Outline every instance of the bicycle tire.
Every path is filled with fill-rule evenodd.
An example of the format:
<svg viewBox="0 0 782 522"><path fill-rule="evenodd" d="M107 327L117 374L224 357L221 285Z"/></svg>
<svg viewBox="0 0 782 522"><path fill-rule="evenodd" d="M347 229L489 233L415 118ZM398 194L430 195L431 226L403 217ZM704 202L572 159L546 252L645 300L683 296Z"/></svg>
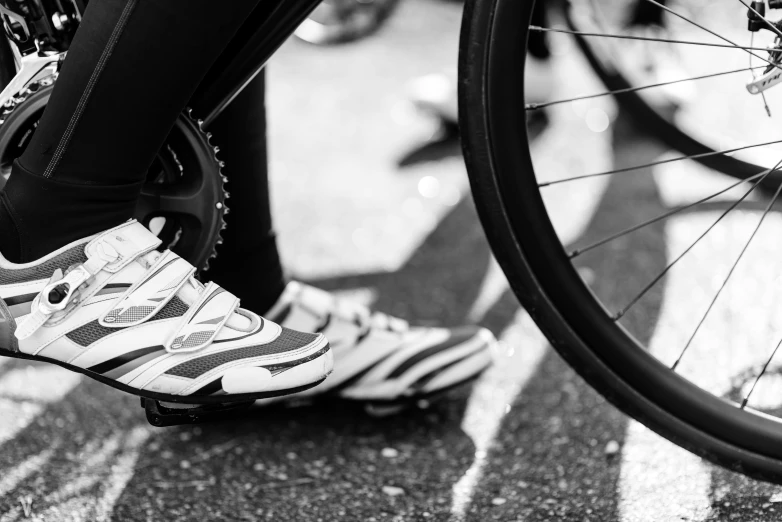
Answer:
<svg viewBox="0 0 782 522"><path fill-rule="evenodd" d="M535 183L528 183L535 178L528 144L524 102L524 64L529 22L535 0L467 0L461 33L459 67L459 109L463 148L474 200L489 243L516 296L555 349L584 380L625 413L676 444L713 463L748 476L777 483L782 482L782 431L778 422L770 420L743 426L730 403L707 393L684 380L643 350L617 351L622 342L597 314L596 300L575 271L546 216L543 201Z"/></svg>

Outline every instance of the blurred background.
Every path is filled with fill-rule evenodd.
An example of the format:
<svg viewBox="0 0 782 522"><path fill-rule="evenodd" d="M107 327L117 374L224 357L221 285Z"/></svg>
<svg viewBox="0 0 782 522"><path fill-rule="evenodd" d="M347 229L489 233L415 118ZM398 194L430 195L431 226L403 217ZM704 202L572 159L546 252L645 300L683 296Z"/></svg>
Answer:
<svg viewBox="0 0 782 522"><path fill-rule="evenodd" d="M515 299L486 242L471 199L456 126L454 92L462 2L448 0L330 0L281 49L267 68L270 172L274 215L284 262L294 277L420 323L456 325L470 320L490 328L501 341L499 363L474 385L424 409L378 420L343 404L257 410L233 423L160 429L149 428L135 399L56 368L7 363L0 384L0 521L145 520L406 521L410 520L537 521L778 520L782 489L714 468L629 420L594 392L560 360ZM530 117L536 170L543 181L669 157L671 151L636 126L609 96L563 104ZM693 163L680 163L644 176L609 183L603 179L556 189L547 197L565 244L584 244L648 213L688 204L729 178ZM693 212L679 217L671 227L653 227L631 241L587 256L580 265L582 276L608 301L625 299L618 282L646 279L703 224L704 214ZM676 281L675 292L656 290L626 318L627 328L660 352L688 329L676 322L705 298L699 292L698 259L714 259L731 236L746 234L751 208L737 218ZM562 98L605 90L569 35L551 35L548 60L528 64L536 70L528 94ZM724 313L705 339L738 339L745 316L726 321ZM653 101L663 113L693 93L674 88ZM632 70L651 78L670 74L643 63L644 49L639 46ZM740 276L738 287L762 290L773 272ZM773 240L764 242L764 260L780 253ZM747 131L738 128L723 143L736 144ZM713 367L697 364L693 376L711 374ZM753 98L747 111L765 112L764 106ZM30 384L44 379L52 385L40 391ZM774 218L769 234L781 232L782 222ZM762 302L737 292L733 298ZM687 174L690 184L672 183Z"/></svg>

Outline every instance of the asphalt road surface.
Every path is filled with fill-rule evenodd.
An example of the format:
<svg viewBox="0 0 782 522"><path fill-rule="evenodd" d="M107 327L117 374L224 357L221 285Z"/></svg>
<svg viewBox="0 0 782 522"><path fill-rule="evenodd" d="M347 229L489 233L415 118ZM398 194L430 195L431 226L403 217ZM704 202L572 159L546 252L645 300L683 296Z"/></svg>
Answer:
<svg viewBox="0 0 782 522"><path fill-rule="evenodd" d="M286 263L294 277L349 295L416 322L454 325L474 320L488 327L501 339L502 361L472 388L455 393L430 408L380 420L367 417L359 407L333 402L295 408L260 409L228 423L158 429L148 426L136 399L58 368L0 359L0 521L407 521L653 521L782 520L782 489L712 467L632 422L589 388L553 351L514 298L492 257L476 216L456 142L437 142L438 123L414 111L405 100L405 83L419 75L455 67L460 11L459 4L423 0L406 2L382 34L354 45L320 49L297 42L287 43L270 67L271 167L275 213ZM687 194L670 190L672 173L629 178L574 195L562 193L580 217L563 218L565 233L582 242L643 212L679 206ZM552 170L568 164L566 150L591 147L595 164L624 162L665 153L641 134L623 127L621 115L610 114L610 124L586 142L570 142L568 132L585 120L584 110L555 111L536 144L553 159ZM616 268L617 252L633 251L639 266L660 266L661 260L703 217L693 212L679 217L671 227L654 227L643 235L642 248L612 250L586 258L584 273L601 282ZM640 334L654 349L665 350L661 325L674 324L692 292L685 270L678 292L654 293L641 310ZM556 56L556 67L580 67L579 74L589 75L578 58ZM724 182L724 178L691 166L678 166L711 183Z"/></svg>

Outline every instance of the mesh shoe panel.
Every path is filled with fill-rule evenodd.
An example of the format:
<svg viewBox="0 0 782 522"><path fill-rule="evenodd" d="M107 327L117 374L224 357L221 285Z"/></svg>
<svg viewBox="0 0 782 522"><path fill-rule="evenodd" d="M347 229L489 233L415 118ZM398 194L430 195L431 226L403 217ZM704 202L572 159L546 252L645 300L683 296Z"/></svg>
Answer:
<svg viewBox="0 0 782 522"><path fill-rule="evenodd" d="M153 311L155 307L151 306L134 306L124 311L120 316L120 310L114 310L106 316L106 322L114 322L114 324L132 323L140 320Z"/></svg>
<svg viewBox="0 0 782 522"><path fill-rule="evenodd" d="M95 320L80 327L66 334L69 339L78 344L85 347L89 346L95 342L112 333L123 330L120 328L109 328L101 325ZM189 307L177 297L175 297L164 306L150 321L160 320L184 316Z"/></svg>
<svg viewBox="0 0 782 522"><path fill-rule="evenodd" d="M183 342L184 335L177 337L174 341L174 347L177 348L188 349L202 344L208 340L212 335L212 330L207 332L197 332L192 334ZM180 347L175 345L180 344Z"/></svg>
<svg viewBox="0 0 782 522"><path fill-rule="evenodd" d="M318 335L299 332L283 327L279 336L273 341L266 344L239 348L192 359L176 366L166 372L171 375L193 379L220 366L237 360L262 356L300 349L316 340Z"/></svg>
<svg viewBox="0 0 782 522"><path fill-rule="evenodd" d="M22 269L0 269L0 285L13 284L45 279L49 279L57 268L61 269L64 273L69 266L76 264L83 264L87 259L86 255L84 251L86 244L82 244L74 247L51 259L36 266Z"/></svg>

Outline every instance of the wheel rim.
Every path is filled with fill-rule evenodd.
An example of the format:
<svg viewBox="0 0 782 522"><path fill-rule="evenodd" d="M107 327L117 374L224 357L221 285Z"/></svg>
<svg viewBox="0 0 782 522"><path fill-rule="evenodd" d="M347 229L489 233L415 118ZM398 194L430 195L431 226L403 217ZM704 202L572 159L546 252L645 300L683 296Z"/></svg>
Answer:
<svg viewBox="0 0 782 522"><path fill-rule="evenodd" d="M624 328L611 320L607 311L577 273L551 222L537 182L529 146L518 146L520 140L529 143L525 121L524 88L523 69L528 31L518 31L517 21L530 19L533 2L515 2L499 0L492 19L493 28L491 43L487 52L485 82L481 87L486 105L486 125L491 135L491 159L507 219L511 223L515 240L545 293L574 332L590 346L599 358L646 398L685 423L738 447L776 459L782 458L782 427L779 420L750 410L741 410L736 404L706 392L672 371L644 349ZM535 234L523 232L535 229ZM509 254L497 253L501 258Z"/></svg>
<svg viewBox="0 0 782 522"><path fill-rule="evenodd" d="M210 135L201 129L201 124L184 112L176 121L164 145L149 170L135 214L136 219L148 227L156 220L160 222L155 231L162 241L161 248L170 248L200 269L208 269L209 260L215 256L215 247L222 242L221 232L225 227L223 217L226 211L224 184L225 180L221 173L221 163L215 156L217 149L209 142ZM12 162L24 152L50 97L52 82L43 85L35 84L6 116L0 128L0 187L10 174Z"/></svg>

